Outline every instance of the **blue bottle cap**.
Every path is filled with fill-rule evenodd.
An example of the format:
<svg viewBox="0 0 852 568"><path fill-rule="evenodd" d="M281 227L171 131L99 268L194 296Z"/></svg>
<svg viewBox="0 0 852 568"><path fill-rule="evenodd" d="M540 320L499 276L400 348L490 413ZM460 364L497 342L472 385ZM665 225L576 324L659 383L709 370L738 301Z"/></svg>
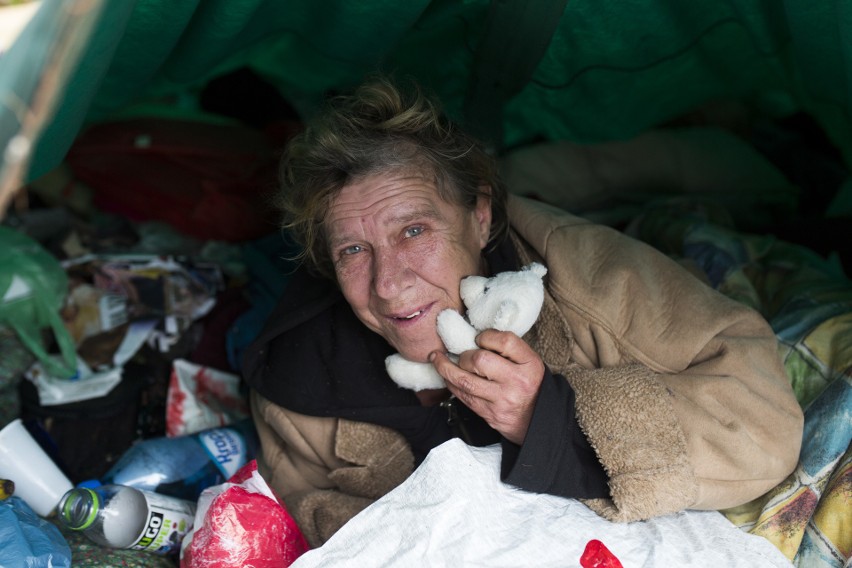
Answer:
<svg viewBox="0 0 852 568"><path fill-rule="evenodd" d="M94 489L103 485L98 479L88 479L90 480L85 480L77 484L77 487Z"/></svg>

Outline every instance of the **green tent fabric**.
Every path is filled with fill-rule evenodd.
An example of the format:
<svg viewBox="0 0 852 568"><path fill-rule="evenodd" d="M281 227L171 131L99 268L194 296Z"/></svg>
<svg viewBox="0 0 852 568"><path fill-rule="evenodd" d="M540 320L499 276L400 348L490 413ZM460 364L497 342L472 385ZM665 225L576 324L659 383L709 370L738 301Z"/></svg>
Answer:
<svg viewBox="0 0 852 568"><path fill-rule="evenodd" d="M41 7L13 45L0 55L0 220L6 205L4 175L31 148L20 183L34 180L61 164L76 137L88 124L142 114L223 120L202 112L197 95L212 79L247 66L271 83L302 117L310 116L328 93L349 89L377 70L412 76L441 97L448 113L488 139L495 149L506 150L536 142L562 140L585 144L629 139L714 101L735 99L777 118L802 111L812 116L839 149L848 167L852 160L852 1L842 0L41 0ZM804 537L820 545L810 520L816 507L774 510L774 495L763 512L750 510L740 513L761 513L759 530L778 532L793 555ZM789 358L803 373L817 370L839 375L848 369L847 358L817 358L812 337L788 335L785 349L800 358ZM24 141L19 136L41 94L55 92L43 125ZM812 286L800 302L789 304L814 317L814 306L845 309L848 304L816 294L822 289ZM750 253L763 253L764 248L725 241L722 253L705 258L740 261L751 267ZM852 211L852 179L848 179L827 213L848 217ZM821 477L800 475L815 486L849 466L849 451L835 471L820 465ZM748 289L739 263L729 279L734 291ZM837 316L842 332L814 334L833 339L847 332L848 309ZM805 521L789 532L791 509ZM797 329L806 320L791 314ZM813 455L826 456L817 443Z"/></svg>
<svg viewBox="0 0 852 568"><path fill-rule="evenodd" d="M852 4L843 0L717 0L702 2L663 0L571 0L554 27L552 11L541 10L543 22L504 28L512 53L542 40L537 34L553 34L534 69L509 70L530 76L517 93L508 93L501 119L502 139L495 142L504 149L534 140L563 139L586 142L626 138L717 98L739 98L777 115L803 109L814 116L852 164L852 33ZM489 11L506 2L482 0L367 0L356 2L341 0L123 0L119 2L93 2L101 12L76 64L68 68L67 84L55 113L38 141L27 178L34 179L59 163L82 125L110 117L144 98L171 96L176 101L219 74L247 65L272 82L300 113L309 114L327 92L350 88L367 74L379 70L414 76L442 97L449 113L463 120L465 99L472 92L485 103L498 87L473 85L481 42L488 35ZM23 60L38 68L34 47L43 44L48 22L65 7L83 3L66 0L46 0L20 39L0 58L0 88L7 89L11 74L20 75ZM193 112L191 106L173 105L169 112ZM10 128L0 130L5 148ZM519 56L506 63L530 61Z"/></svg>

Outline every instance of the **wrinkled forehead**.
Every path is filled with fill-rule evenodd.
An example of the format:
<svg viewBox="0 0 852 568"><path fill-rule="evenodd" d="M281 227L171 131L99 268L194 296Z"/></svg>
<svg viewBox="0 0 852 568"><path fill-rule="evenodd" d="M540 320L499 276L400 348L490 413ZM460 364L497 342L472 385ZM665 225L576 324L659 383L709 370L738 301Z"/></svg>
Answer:
<svg viewBox="0 0 852 568"><path fill-rule="evenodd" d="M326 217L326 224L328 233L335 233L343 226L350 224L374 223L389 226L413 220L417 217L436 215L441 211L458 208L458 205L444 201L432 179L403 173L368 177L344 186L330 205Z"/></svg>
<svg viewBox="0 0 852 568"><path fill-rule="evenodd" d="M367 173L352 177L335 192L330 195L323 212L323 226L326 231L328 225L343 216L362 214L374 214L392 204L398 209L407 201L417 202L418 208L422 209L426 203L441 203L457 207L463 207L461 199L442 176L436 175L433 169L419 166L407 166L384 171Z"/></svg>

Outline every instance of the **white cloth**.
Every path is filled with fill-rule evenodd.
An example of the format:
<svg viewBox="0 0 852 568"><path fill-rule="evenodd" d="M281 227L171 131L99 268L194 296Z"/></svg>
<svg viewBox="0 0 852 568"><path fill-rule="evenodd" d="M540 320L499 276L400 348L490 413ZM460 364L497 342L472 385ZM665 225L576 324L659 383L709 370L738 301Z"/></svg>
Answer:
<svg viewBox="0 0 852 568"><path fill-rule="evenodd" d="M471 448L456 438L434 449L408 480L344 525L324 546L307 552L291 566L295 568L351 566L361 568L394 566L489 567L576 567L588 541L598 539L628 568L679 566L725 568L790 567L791 563L768 540L738 530L722 514L712 511L689 511L645 521L624 524L607 522L577 500L524 492L500 482L500 447Z"/></svg>

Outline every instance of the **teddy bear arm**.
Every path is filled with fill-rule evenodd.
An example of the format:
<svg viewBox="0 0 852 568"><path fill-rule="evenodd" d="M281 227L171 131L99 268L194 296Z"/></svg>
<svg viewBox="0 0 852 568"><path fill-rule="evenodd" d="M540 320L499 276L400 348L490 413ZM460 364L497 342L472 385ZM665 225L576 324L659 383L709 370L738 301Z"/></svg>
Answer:
<svg viewBox="0 0 852 568"><path fill-rule="evenodd" d="M431 363L423 363L411 361L406 359L397 353L391 355L386 358L385 363L388 374L395 383L402 387L417 391L428 389L436 389L446 387L444 380Z"/></svg>
<svg viewBox="0 0 852 568"><path fill-rule="evenodd" d="M467 307L478 302L484 294L489 279L485 277L473 275L464 278L460 283L460 296Z"/></svg>

